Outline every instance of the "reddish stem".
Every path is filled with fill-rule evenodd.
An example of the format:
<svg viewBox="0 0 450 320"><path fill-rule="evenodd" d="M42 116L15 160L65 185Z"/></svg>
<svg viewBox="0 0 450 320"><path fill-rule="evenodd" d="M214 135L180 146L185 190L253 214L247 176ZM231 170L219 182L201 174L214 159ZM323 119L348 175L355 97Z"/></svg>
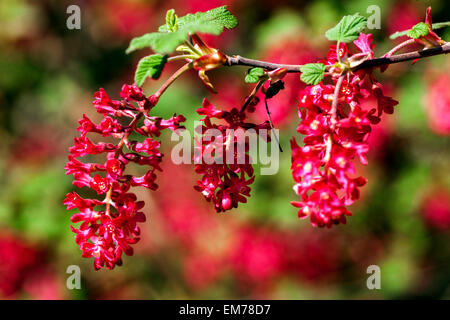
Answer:
<svg viewBox="0 0 450 320"><path fill-rule="evenodd" d="M383 56L384 57L389 57L393 55L394 53L407 46L415 43L415 41L414 39L410 39L401 43L392 49Z"/></svg>

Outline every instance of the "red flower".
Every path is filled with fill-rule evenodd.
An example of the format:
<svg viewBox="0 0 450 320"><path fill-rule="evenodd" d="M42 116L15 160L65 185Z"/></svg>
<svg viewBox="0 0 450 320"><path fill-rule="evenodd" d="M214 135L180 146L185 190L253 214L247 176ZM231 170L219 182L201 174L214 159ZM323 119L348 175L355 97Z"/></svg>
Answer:
<svg viewBox="0 0 450 320"><path fill-rule="evenodd" d="M105 165L107 173L111 176L114 177L121 176L123 171L124 165L122 162L117 159L110 159L106 161L106 165Z"/></svg>
<svg viewBox="0 0 450 320"><path fill-rule="evenodd" d="M94 94L95 99L93 103L97 110L97 112L104 114L111 114L115 116L120 116L121 112L117 110L120 108L120 102L111 100L102 87L101 89L100 87L99 91Z"/></svg>
<svg viewBox="0 0 450 320"><path fill-rule="evenodd" d="M372 59L374 58L373 47L374 49L374 44L372 44L373 37L372 33L367 35L361 32L358 38L358 39L353 42L358 49L363 53L367 54L368 58Z"/></svg>
<svg viewBox="0 0 450 320"><path fill-rule="evenodd" d="M337 55L337 45L331 45L328 52L325 60L322 61L326 63L326 64L331 65L335 64L338 60ZM344 43L340 43L339 48L339 55L340 59L344 59L347 55L349 50L348 49L347 45Z"/></svg>
<svg viewBox="0 0 450 320"><path fill-rule="evenodd" d="M94 176L94 177L90 183L90 187L95 190L98 194L103 194L108 192L110 188L110 184L108 180L109 179L103 178L98 174Z"/></svg>

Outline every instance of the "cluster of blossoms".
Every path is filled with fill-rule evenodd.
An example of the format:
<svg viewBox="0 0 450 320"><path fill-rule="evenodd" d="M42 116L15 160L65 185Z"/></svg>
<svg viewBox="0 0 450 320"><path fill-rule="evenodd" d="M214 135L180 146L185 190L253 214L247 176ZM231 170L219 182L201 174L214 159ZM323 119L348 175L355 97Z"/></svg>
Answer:
<svg viewBox="0 0 450 320"><path fill-rule="evenodd" d="M372 76L372 69L350 71L350 67L364 60L373 58L372 35L361 34L353 43L360 52L351 54L346 44L341 44L338 51L336 45L331 46L326 59L321 62L327 66L328 76L319 84L307 87L301 92L299 104L299 114L301 121L297 128L298 133L304 135L303 146L299 146L295 140L291 139L292 157L292 172L295 183L294 190L301 200L292 202L293 205L299 208L298 214L301 219L310 216L313 226L323 227L346 222L346 216L351 215L346 206L350 205L360 197L359 188L367 182L364 177L353 177L355 173L354 160L357 156L363 165L367 165L368 140L372 126L380 121L383 113L392 114L397 101L384 95L381 85ZM376 101L376 106L368 109L361 104L369 99Z"/></svg>
<svg viewBox="0 0 450 320"><path fill-rule="evenodd" d="M120 93L121 101L112 100L102 88L96 93L93 103L98 113L105 117L97 126L85 114L79 122L80 126L76 129L82 134L74 139L75 145L69 149L71 154L65 168L67 174L72 174L74 178L73 184L79 188L88 187L105 198L101 200L83 198L75 192L67 194L64 203L68 210L75 208L79 211L70 218L73 223L82 223L78 228L71 226L72 231L76 234L76 242L82 251L82 257L95 257L94 268L99 269L105 266L110 269L122 264L122 253L133 255L132 245L139 240L140 230L136 223L145 221L145 214L140 211L144 205L144 201L137 201L136 195L128 190L133 186L140 186L153 190L157 189L155 170L160 170L160 164L163 154L159 151L160 143L154 139L160 135L162 130L168 128L174 131L183 127L179 124L186 119L182 116L174 116L167 120L157 117L149 116L149 111L157 104L158 96L146 97L141 89L134 85L124 84ZM126 166L131 162L150 167L145 174L138 177L125 173ZM103 137L115 138L120 141L116 144L100 142L96 144L87 137L88 133L97 134ZM106 157L101 163L81 163L77 158L87 156L99 155L105 153ZM146 138L141 142L131 139L130 135L136 133ZM132 119L127 126L120 123L127 119Z"/></svg>
<svg viewBox="0 0 450 320"><path fill-rule="evenodd" d="M253 64L238 56L231 57L208 45L190 28L185 29L173 10L167 12L166 27L161 28L156 38L137 38L132 41L128 50L149 46L156 52L166 52L172 45L169 40L177 42L179 34L190 38L175 48L185 54L169 57L156 54L140 61L136 75L136 82L142 84L147 76L158 77L167 62L185 60L186 64L175 72L154 95L147 97L139 86L124 84L120 93L121 100L111 100L102 88L97 92L93 104L103 119L96 125L84 114L78 130L81 134L71 149L65 173L74 175L74 186L91 189L101 196L102 200L85 198L75 193L68 193L64 202L68 209L78 209L71 219L72 223L82 223L76 228L71 226L83 257L95 257L94 266L97 270L105 266L110 269L122 264L122 253L133 255L132 245L139 240L140 230L137 224L145 221L144 204L129 189L137 185L156 191L156 171L161 171L162 154L157 139L165 128L177 132L185 118L175 115L167 120L149 115L150 110L156 105L161 94L184 72L190 69L196 70L200 79L210 91L216 92L206 72L223 66L242 65L264 65L250 75L250 82L258 83L241 110L234 108L229 111L217 110L206 98L197 113L205 118L196 129L194 160L195 170L201 177L193 188L214 204L216 212L225 212L247 201L255 177L250 154L250 138L259 136L269 141L267 133L272 127L267 101L284 88L283 79L289 71L298 72L299 66L277 67L264 63ZM293 137L291 141L292 155L292 172L295 183L294 190L301 200L291 202L297 208L300 219L310 216L313 226L323 227L346 222L346 216L352 215L346 208L361 196L359 188L366 184L366 178L355 176L355 159L366 165L372 127L381 121L383 113L392 114L398 102L384 94L382 86L372 75L374 68L362 68L361 64L374 58L372 35L358 34L359 26L346 31L344 22L330 30L333 39L356 39L353 43L358 51L352 54L345 43L331 46L326 59L320 61L320 84L317 79L317 64L309 71L301 67L302 79L310 73L312 80L304 80L315 85L305 87L297 82L288 83L291 89L285 100L287 107L294 98L293 93L301 90L298 111L301 121L296 131L304 136L301 147ZM428 8L425 24L413 27L413 38L397 46L383 57L387 58L406 45L419 44L427 49L446 44L432 31L431 12ZM238 23L224 6L208 13L199 13L186 19L211 20L229 30ZM273 256L273 261L281 261L281 246L262 237L261 242L254 244L250 239L255 235L251 232L249 238L243 237L243 252L252 246ZM269 120L258 125L245 121L249 113L254 112L258 99L258 89L263 93ZM239 272L252 274L255 264L264 265L265 260L253 255L247 262L240 253L236 258ZM144 175L136 176L125 172L129 162L148 167ZM282 263L278 262L260 270L255 278L270 278ZM96 134L111 141L116 138L118 143L103 142L93 143L87 134ZM287 109L278 107L277 121L289 119ZM87 156L89 160L103 154L101 162L80 162L77 158ZM193 268L206 260L194 260ZM301 54L292 47L290 54ZM438 106L439 111L444 108L445 101ZM382 72L387 68L387 64L380 67ZM143 141L132 140L135 135ZM167 40L167 48L160 45ZM285 45L279 51L286 53ZM333 32L342 33L336 38ZM196 32L204 32L203 26ZM269 88L263 85L270 81ZM210 277L216 276L212 270Z"/></svg>
<svg viewBox="0 0 450 320"><path fill-rule="evenodd" d="M245 203L250 193L250 185L254 180L254 173L249 154L249 143L246 137L246 131L252 129L259 134L261 129L269 130L270 126L267 121L259 125L245 122L247 109L250 113L255 110L253 105L248 106L246 110L240 111L234 107L231 111L221 111L216 109L208 100L204 99L202 108L197 109L197 114L206 116L202 119L203 123L194 130L201 136L195 138L194 160L196 173L202 175L202 179L197 181L196 190L202 193L208 202L212 201L217 212L223 212L237 207L239 202ZM215 124L210 121L214 118L226 121L222 124ZM265 138L269 136L260 134Z"/></svg>

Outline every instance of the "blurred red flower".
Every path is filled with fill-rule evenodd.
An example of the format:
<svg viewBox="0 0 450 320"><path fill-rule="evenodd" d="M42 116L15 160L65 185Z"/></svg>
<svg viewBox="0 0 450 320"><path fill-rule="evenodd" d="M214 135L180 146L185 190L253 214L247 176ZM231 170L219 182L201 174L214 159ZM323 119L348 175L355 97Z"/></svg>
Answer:
<svg viewBox="0 0 450 320"><path fill-rule="evenodd" d="M223 260L221 256L214 255L208 252L196 252L188 255L183 261L184 265L184 276L189 287L195 290L200 290L204 289L208 287L217 281L224 270Z"/></svg>
<svg viewBox="0 0 450 320"><path fill-rule="evenodd" d="M299 233L297 232L284 236L286 266L286 270L290 273L297 276L301 279L310 282L317 282L326 279L331 279L339 266L339 256L340 242L338 238L332 234L322 233L311 231Z"/></svg>
<svg viewBox="0 0 450 320"><path fill-rule="evenodd" d="M6 297L10 297L17 293L22 287L26 279L31 273L40 263L40 255L38 250L26 244L22 239L8 234L5 234L0 237L0 293Z"/></svg>
<svg viewBox="0 0 450 320"><path fill-rule="evenodd" d="M271 231L270 232L253 226L246 226L241 229L236 238L235 246L231 249L230 262L231 267L237 278L246 283L262 284L266 285L278 275L282 272L283 262L283 247L280 235Z"/></svg>
<svg viewBox="0 0 450 320"><path fill-rule="evenodd" d="M139 0L135 1L110 0L106 1L96 1L93 7L102 13L98 16L108 24L108 28L113 30L115 36L119 36L125 38L127 38L148 32L151 28L152 25L157 26L162 21L153 21L152 17L158 16L156 15L154 7L147 2Z"/></svg>
<svg viewBox="0 0 450 320"><path fill-rule="evenodd" d="M409 29L416 24L422 20L422 10L419 10L418 6L411 2L401 1L397 1L392 7L387 20L387 31L389 35L398 31L401 31ZM406 38L406 36L400 38L396 41L400 41Z"/></svg>
<svg viewBox="0 0 450 320"><path fill-rule="evenodd" d="M425 221L429 226L435 229L442 230L450 230L450 193L443 190L439 190L434 192L427 197L425 199L422 206L422 214Z"/></svg>
<svg viewBox="0 0 450 320"><path fill-rule="evenodd" d="M438 134L445 135L450 135L450 93L449 89L450 77L448 74L442 74L435 80L431 84L428 91L427 102L427 107L428 119L429 125L432 131Z"/></svg>

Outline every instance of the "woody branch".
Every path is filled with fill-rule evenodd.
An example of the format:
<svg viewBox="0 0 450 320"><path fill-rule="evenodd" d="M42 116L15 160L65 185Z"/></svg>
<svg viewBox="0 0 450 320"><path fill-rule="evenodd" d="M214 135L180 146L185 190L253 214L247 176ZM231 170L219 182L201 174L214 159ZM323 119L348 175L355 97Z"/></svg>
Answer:
<svg viewBox="0 0 450 320"><path fill-rule="evenodd" d="M428 49L400 54L389 56L391 57L384 57L366 60L353 69L355 70L399 63L427 57L450 53L450 42L444 43L444 45ZM285 68L290 73L300 73L300 69L302 65L281 64L266 62L264 61L246 58L238 55L234 55L232 56L227 56L227 61L224 66L232 66L239 65L253 67L258 67L269 70L273 70L279 68Z"/></svg>

